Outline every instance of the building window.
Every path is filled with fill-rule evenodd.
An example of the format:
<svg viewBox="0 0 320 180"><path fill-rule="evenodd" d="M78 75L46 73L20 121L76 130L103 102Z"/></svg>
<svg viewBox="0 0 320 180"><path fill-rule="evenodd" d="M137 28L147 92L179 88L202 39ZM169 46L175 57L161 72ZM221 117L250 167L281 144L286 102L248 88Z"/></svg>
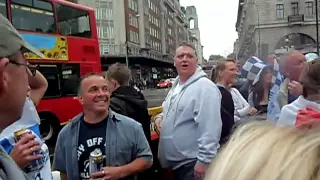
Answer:
<svg viewBox="0 0 320 180"><path fill-rule="evenodd" d="M299 15L299 7L298 2L293 2L292 4L291 2L292 15Z"/></svg>
<svg viewBox="0 0 320 180"><path fill-rule="evenodd" d="M103 28L101 27L97 27L98 35L99 38L104 38L103 36L104 32L103 34Z"/></svg>
<svg viewBox="0 0 320 180"><path fill-rule="evenodd" d="M284 18L284 5L282 4L277 4L276 7L276 16L279 20L280 19Z"/></svg>
<svg viewBox="0 0 320 180"><path fill-rule="evenodd" d="M111 18L113 15L113 2L108 2L107 5L107 15Z"/></svg>
<svg viewBox="0 0 320 180"><path fill-rule="evenodd" d="M313 2L306 2L305 5L305 14L308 15L313 15L314 14L313 9Z"/></svg>
<svg viewBox="0 0 320 180"><path fill-rule="evenodd" d="M133 10L134 12L138 12L138 4L136 0L128 0L128 5L129 9Z"/></svg>
<svg viewBox="0 0 320 180"><path fill-rule="evenodd" d="M98 35L99 38L110 39L114 38L114 31L113 22L109 22L111 23L107 23L97 27Z"/></svg>
<svg viewBox="0 0 320 180"><path fill-rule="evenodd" d="M112 19L113 15L113 4L112 2L108 2L108 3L106 8L95 8L95 15L97 20L101 20L100 19L104 20L108 19Z"/></svg>
<svg viewBox="0 0 320 180"><path fill-rule="evenodd" d="M131 14L129 14L129 24L134 27L136 28L140 27L138 25L138 17L134 16Z"/></svg>
<svg viewBox="0 0 320 180"><path fill-rule="evenodd" d="M100 53L101 54L108 54L109 52L109 45L105 44L101 44L103 45L100 45L100 50L101 48Z"/></svg>
<svg viewBox="0 0 320 180"><path fill-rule="evenodd" d="M139 42L139 34L138 33L133 31L129 31L129 35L130 41L138 44Z"/></svg>
<svg viewBox="0 0 320 180"><path fill-rule="evenodd" d="M109 26L107 27L103 27L104 31L103 37L104 36L106 38L110 39L114 37L114 27Z"/></svg>

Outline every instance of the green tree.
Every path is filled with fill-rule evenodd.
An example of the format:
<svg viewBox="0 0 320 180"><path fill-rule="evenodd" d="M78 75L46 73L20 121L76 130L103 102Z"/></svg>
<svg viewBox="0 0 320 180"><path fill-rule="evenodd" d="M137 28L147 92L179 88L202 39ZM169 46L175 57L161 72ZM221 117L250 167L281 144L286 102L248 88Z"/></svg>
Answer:
<svg viewBox="0 0 320 180"><path fill-rule="evenodd" d="M228 58L235 58L235 54L234 53L230 53L227 57Z"/></svg>
<svg viewBox="0 0 320 180"><path fill-rule="evenodd" d="M209 57L209 61L214 61L223 59L226 57L219 55L210 55Z"/></svg>

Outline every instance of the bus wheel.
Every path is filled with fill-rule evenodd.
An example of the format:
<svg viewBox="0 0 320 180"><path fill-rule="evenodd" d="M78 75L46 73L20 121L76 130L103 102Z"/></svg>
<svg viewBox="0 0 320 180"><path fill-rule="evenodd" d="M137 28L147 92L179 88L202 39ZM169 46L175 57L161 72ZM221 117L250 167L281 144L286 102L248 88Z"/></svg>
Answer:
<svg viewBox="0 0 320 180"><path fill-rule="evenodd" d="M41 128L41 135L43 139L43 140L47 141L51 139L54 133L54 132L52 124L47 122L49 120L43 119L41 119L40 130Z"/></svg>
<svg viewBox="0 0 320 180"><path fill-rule="evenodd" d="M54 115L48 114L44 113L46 114L39 114L41 120L40 125L40 132L43 139L47 144L51 144L51 143L55 144L56 139L57 135L59 132L60 125L58 120Z"/></svg>

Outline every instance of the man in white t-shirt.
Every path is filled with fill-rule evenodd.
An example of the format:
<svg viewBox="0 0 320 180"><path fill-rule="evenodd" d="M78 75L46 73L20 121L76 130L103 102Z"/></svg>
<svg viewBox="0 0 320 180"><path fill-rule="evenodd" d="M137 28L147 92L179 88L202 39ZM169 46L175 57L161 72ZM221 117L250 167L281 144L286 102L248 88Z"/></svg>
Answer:
<svg viewBox="0 0 320 180"><path fill-rule="evenodd" d="M16 29L12 25L9 20L0 14L0 132L1 132L22 117L24 103L27 95L28 83L28 77L27 72L30 67L23 56L23 53L28 52L32 52L40 57L44 57L44 55L38 50L26 43ZM26 176L8 154L5 152L3 147L0 147L0 180L27 180ZM23 148L19 148L24 150L24 155L29 155L29 150L34 150L27 147ZM32 138L23 138L25 142L35 137L33 135Z"/></svg>

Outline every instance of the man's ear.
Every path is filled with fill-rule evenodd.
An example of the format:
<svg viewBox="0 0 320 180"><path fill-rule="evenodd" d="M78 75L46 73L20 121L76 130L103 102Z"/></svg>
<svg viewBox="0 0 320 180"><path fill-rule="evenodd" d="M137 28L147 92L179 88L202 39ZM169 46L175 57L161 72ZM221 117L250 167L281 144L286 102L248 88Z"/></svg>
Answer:
<svg viewBox="0 0 320 180"><path fill-rule="evenodd" d="M9 59L7 58L4 58L0 59L0 95L6 88L7 90L8 84L8 74L5 70L6 67L9 63Z"/></svg>
<svg viewBox="0 0 320 180"><path fill-rule="evenodd" d="M110 81L113 87L111 88L114 89L120 86L120 85L117 80L113 79L110 80Z"/></svg>
<svg viewBox="0 0 320 180"><path fill-rule="evenodd" d="M83 97L81 96L79 94L77 98L81 105L83 105Z"/></svg>

